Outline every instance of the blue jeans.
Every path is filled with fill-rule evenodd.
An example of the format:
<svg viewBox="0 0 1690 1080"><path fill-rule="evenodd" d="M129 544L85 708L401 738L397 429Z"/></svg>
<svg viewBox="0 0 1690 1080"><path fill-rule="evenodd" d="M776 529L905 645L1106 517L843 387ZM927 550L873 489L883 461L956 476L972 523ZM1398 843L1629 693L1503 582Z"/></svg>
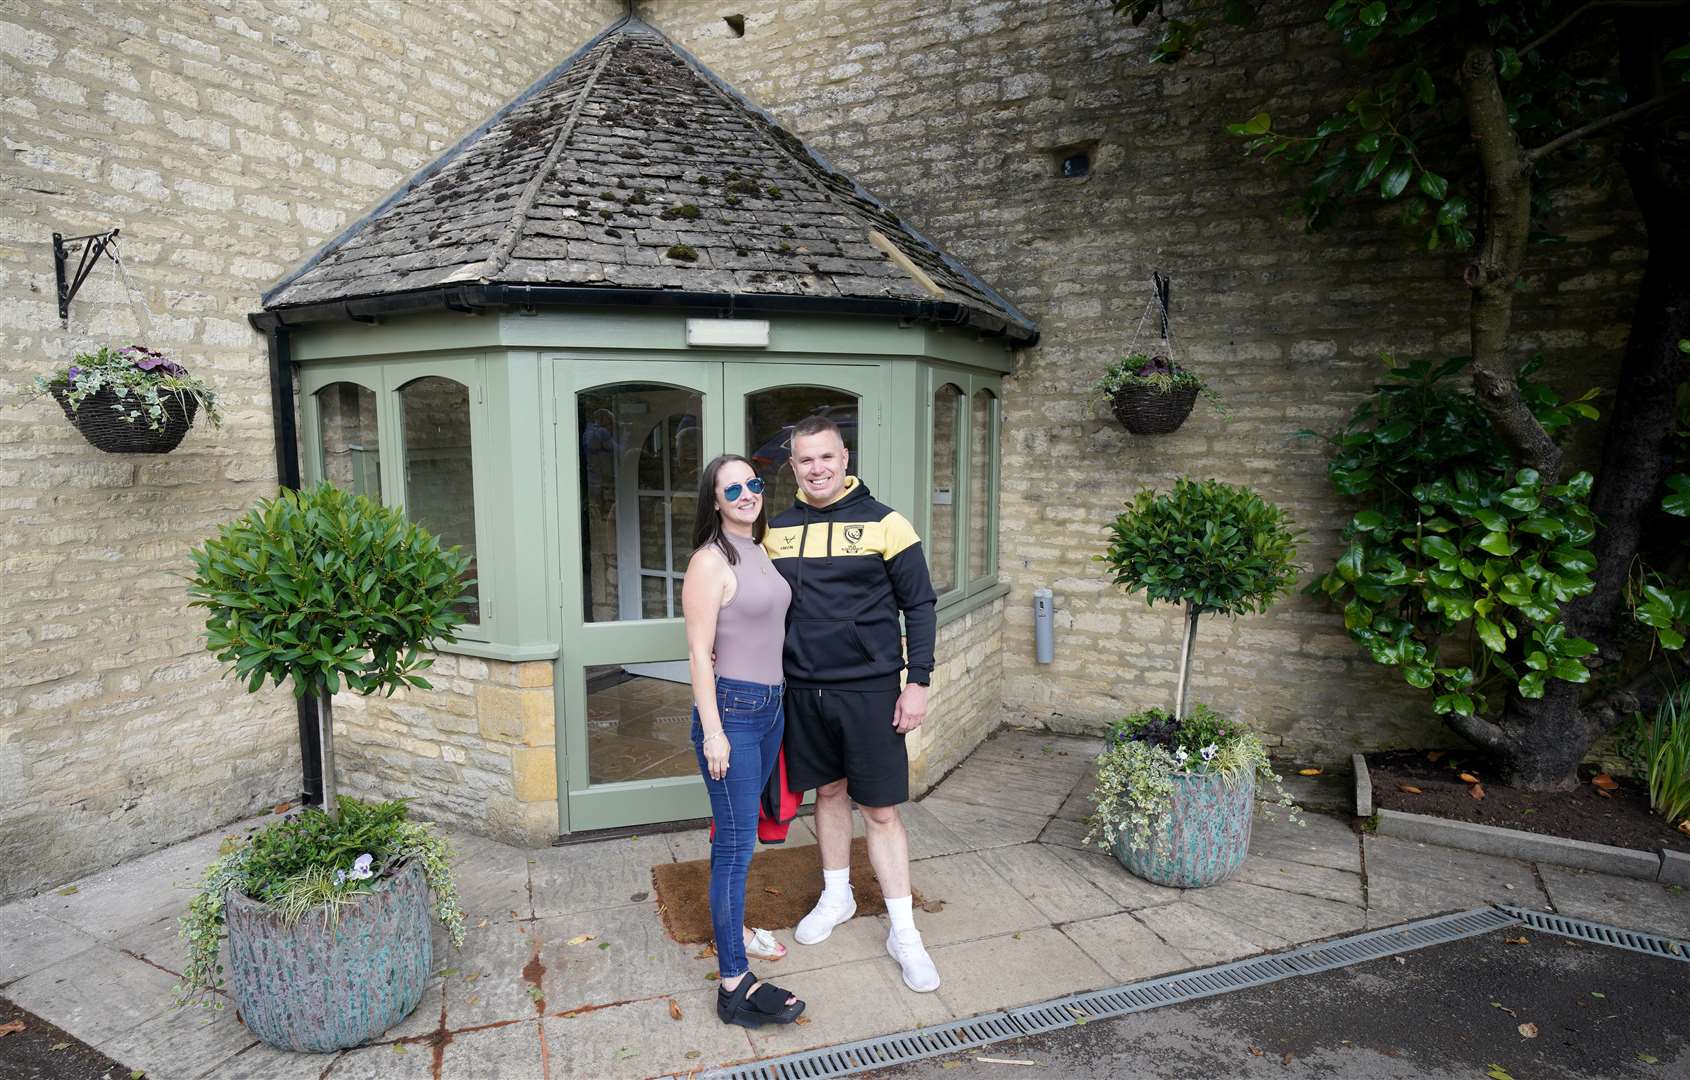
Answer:
<svg viewBox="0 0 1690 1080"><path fill-rule="evenodd" d="M702 728L696 707L692 713L691 739L710 799L715 827L711 850L711 875L709 898L721 979L731 979L749 970L743 942L746 882L757 839L760 796L778 757L784 731L783 687L717 677L716 702L730 749L728 771L721 781L710 778L702 748Z"/></svg>

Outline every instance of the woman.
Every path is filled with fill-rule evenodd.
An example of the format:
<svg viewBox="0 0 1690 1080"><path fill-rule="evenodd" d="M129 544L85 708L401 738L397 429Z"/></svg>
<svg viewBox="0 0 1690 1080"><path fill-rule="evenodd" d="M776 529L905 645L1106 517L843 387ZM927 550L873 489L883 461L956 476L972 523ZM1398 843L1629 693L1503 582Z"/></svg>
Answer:
<svg viewBox="0 0 1690 1080"><path fill-rule="evenodd" d="M700 484L691 558L683 582L683 604L694 703L692 737L714 815L709 898L719 966L718 1014L722 1021L747 1027L795 1022L806 1006L783 989L758 981L748 968L747 954L775 961L786 951L768 932L744 926L746 881L756 841L760 795L777 760L783 736L782 653L790 589L760 546L767 525L762 496L764 485L747 459L732 454L717 457L704 468Z"/></svg>

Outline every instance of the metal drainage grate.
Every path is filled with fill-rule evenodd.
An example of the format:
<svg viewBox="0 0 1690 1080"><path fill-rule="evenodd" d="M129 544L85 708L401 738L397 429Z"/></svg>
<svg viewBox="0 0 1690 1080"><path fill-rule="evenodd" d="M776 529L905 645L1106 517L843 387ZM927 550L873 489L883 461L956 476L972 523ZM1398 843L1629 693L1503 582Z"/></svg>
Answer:
<svg viewBox="0 0 1690 1080"><path fill-rule="evenodd" d="M1524 925L1537 930L1589 942L1598 943L1656 956L1690 962L1690 943L1673 939L1545 912L1511 908L1501 908Z"/></svg>
<svg viewBox="0 0 1690 1080"><path fill-rule="evenodd" d="M1517 924L1521 920L1511 911L1488 907L1364 933L1340 940L1105 990L1073 995L1037 1005L983 1015L928 1028L774 1058L705 1073L716 1080L823 1080L982 1046L1012 1038L1189 1001L1467 938Z"/></svg>

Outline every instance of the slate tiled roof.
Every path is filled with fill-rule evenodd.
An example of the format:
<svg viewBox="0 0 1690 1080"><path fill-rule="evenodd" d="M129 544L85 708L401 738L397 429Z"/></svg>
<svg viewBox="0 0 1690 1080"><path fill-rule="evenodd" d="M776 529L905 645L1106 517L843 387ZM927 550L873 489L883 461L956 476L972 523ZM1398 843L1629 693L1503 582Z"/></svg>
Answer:
<svg viewBox="0 0 1690 1080"><path fill-rule="evenodd" d="M647 25L630 20L609 30L452 156L421 174L397 198L335 240L264 299L267 310L421 290L445 284L523 284L812 297L819 312L838 298L955 303L982 325L997 323L1019 339L1037 334L1028 318L943 252Z"/></svg>

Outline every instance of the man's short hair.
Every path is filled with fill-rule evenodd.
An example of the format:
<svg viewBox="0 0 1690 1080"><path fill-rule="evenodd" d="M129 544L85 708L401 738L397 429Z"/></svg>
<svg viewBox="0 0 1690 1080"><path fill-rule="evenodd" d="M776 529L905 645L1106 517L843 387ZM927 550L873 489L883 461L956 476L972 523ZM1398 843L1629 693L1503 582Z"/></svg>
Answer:
<svg viewBox="0 0 1690 1080"><path fill-rule="evenodd" d="M841 444L844 441L839 427L834 421L823 415L811 415L804 418L794 425L792 433L792 439L826 433L831 433L840 439Z"/></svg>

